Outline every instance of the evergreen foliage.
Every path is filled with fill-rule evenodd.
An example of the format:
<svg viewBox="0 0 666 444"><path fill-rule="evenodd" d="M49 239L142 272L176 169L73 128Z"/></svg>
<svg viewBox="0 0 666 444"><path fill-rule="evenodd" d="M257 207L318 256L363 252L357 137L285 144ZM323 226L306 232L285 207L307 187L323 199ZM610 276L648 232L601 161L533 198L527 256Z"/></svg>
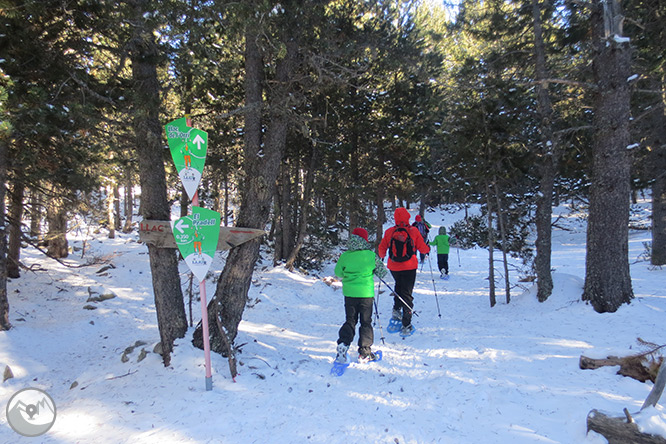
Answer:
<svg viewBox="0 0 666 444"><path fill-rule="evenodd" d="M209 134L209 152L200 189L202 204L221 212L224 225L238 224L242 198L254 176L252 159L265 155L272 122L284 125L284 150L270 207L268 246L276 263L314 269L353 227L363 226L377 239L396 204L421 203L420 212L452 203L480 203L496 223L501 220L506 239L497 246L526 259L532 255L527 233L537 205L544 158L556 156L553 199L587 209L594 182L591 173L600 109L594 108L598 90L593 69L592 10L588 3L562 1L461 1L454 7L427 1L343 0L274 1L134 0L126 2L5 0L0 11L0 142L7 151L5 187L25 191L23 217L44 218L30 202L60 202L63 214L85 212L98 223L112 227L105 201L124 188L123 201L129 201L139 179L137 142L131 123L145 111L138 108L130 52L137 25L136 7L147 11L141 18L154 40L159 102L151 109L162 123L186 115ZM647 0L626 5L624 31L634 52L630 62L631 121L629 151L632 189L652 187L655 221L651 254L654 265L666 262L666 206L666 113L664 109L666 38L663 1ZM464 248L501 238L499 226L487 227L487 213L458 223L450 230ZM246 103L246 36L252 35L262 58L260 110ZM162 151L169 204L186 212L188 204L166 149ZM533 26L535 4L541 20L547 79L538 79ZM549 98L548 128L557 147L546 140L539 102L539 88ZM249 123L256 116L256 145L248 150ZM131 229L134 205L124 211L127 229ZM291 56L287 81L279 71Z"/></svg>

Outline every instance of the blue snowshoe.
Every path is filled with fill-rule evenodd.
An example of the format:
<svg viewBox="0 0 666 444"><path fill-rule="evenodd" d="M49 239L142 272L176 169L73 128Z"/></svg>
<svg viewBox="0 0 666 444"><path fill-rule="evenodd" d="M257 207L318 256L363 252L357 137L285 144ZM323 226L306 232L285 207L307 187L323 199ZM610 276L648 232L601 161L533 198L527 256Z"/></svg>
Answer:
<svg viewBox="0 0 666 444"><path fill-rule="evenodd" d="M350 363L347 353L349 346L343 343L339 343L336 350L337 354L332 367L329 373L334 376L342 376L346 370Z"/></svg>
<svg viewBox="0 0 666 444"><path fill-rule="evenodd" d="M392 313L392 317L389 321L387 328L388 333L396 333L400 331L402 327L402 314L400 310L396 310L394 309Z"/></svg>

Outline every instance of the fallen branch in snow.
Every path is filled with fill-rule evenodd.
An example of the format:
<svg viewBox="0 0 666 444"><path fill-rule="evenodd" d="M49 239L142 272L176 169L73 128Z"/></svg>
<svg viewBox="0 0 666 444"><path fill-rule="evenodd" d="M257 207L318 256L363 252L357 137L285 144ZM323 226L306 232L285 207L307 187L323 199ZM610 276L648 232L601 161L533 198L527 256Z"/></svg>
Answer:
<svg viewBox="0 0 666 444"><path fill-rule="evenodd" d="M659 346L644 341L638 337L639 343L643 345L650 345L651 349L646 352L634 355L624 357L610 356L604 359L599 359L591 358L581 355L579 362L579 369L597 369L606 366L621 366L617 374L635 379L642 382L649 380L654 383L657 379L657 375L664 358L655 354L666 346L663 345Z"/></svg>
<svg viewBox="0 0 666 444"><path fill-rule="evenodd" d="M136 371L129 371L125 374L106 378L106 380L113 380L122 378L137 373L138 370L134 370Z"/></svg>

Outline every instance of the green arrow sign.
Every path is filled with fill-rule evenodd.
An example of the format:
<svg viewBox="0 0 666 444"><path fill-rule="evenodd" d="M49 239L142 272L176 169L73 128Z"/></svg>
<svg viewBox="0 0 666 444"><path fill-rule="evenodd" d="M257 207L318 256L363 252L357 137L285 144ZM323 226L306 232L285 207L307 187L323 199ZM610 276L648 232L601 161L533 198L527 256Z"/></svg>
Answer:
<svg viewBox="0 0 666 444"><path fill-rule="evenodd" d="M183 256L190 269L200 282L204 280L207 272L211 264L217 247L220 230L220 213L207 209L201 207L193 206L191 215L182 217L172 222L172 228L177 247Z"/></svg>
<svg viewBox="0 0 666 444"><path fill-rule="evenodd" d="M187 126L187 118L181 118L168 123L165 127L168 142L173 160L188 196L192 199L196 193L204 168L207 153L208 137L206 132L198 129Z"/></svg>

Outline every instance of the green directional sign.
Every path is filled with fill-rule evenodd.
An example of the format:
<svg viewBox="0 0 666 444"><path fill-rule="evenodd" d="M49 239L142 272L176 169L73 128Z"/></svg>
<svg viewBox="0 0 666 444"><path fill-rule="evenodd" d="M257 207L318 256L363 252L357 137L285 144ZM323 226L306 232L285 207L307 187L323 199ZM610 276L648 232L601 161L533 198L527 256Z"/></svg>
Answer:
<svg viewBox="0 0 666 444"><path fill-rule="evenodd" d="M207 132L187 126L187 118L181 118L168 123L165 127L168 143L174 163L187 193L191 200L196 193L204 168L207 153L208 137Z"/></svg>
<svg viewBox="0 0 666 444"><path fill-rule="evenodd" d="M177 247L181 253L190 269L200 282L204 280L207 272L211 264L217 247L220 230L220 220L221 218L219 213L202 207L193 206L191 215L182 217L172 222L172 228Z"/></svg>

